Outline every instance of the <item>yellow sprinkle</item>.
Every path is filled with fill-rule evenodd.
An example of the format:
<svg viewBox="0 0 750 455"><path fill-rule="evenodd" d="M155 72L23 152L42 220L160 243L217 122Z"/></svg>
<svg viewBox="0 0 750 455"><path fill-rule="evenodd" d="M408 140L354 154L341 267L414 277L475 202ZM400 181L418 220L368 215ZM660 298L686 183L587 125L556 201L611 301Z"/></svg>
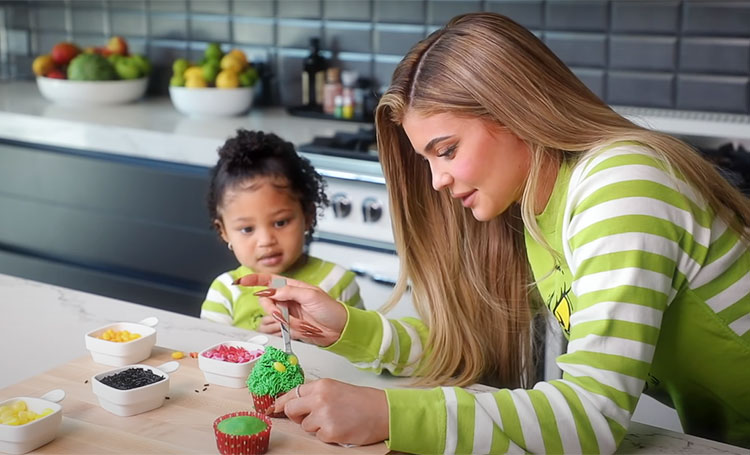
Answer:
<svg viewBox="0 0 750 455"><path fill-rule="evenodd" d="M179 359L183 358L185 354L183 352L179 351L174 351L171 355L172 358L175 359Z"/></svg>
<svg viewBox="0 0 750 455"><path fill-rule="evenodd" d="M298 364L298 360L296 356L294 355L289 355L288 360L291 365L296 365Z"/></svg>
<svg viewBox="0 0 750 455"><path fill-rule="evenodd" d="M281 373L285 372L286 371L286 367L280 362L274 362L273 366L275 370L276 370Z"/></svg>

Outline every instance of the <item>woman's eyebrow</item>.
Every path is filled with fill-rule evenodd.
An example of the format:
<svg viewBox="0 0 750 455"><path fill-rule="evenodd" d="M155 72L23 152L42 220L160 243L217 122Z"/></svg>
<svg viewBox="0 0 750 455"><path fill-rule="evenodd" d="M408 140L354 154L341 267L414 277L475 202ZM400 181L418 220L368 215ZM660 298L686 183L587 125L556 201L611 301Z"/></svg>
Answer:
<svg viewBox="0 0 750 455"><path fill-rule="evenodd" d="M426 146L425 145L424 153L427 154L432 152L432 151L438 143L442 141L450 138L454 136L452 135L448 135L450 136L443 136L434 138L428 142Z"/></svg>

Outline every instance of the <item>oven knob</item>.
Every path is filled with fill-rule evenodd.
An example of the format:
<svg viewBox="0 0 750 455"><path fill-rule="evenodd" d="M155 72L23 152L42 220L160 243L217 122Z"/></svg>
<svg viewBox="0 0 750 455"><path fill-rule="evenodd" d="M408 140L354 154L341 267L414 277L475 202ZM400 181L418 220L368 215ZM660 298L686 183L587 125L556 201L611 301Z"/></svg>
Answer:
<svg viewBox="0 0 750 455"><path fill-rule="evenodd" d="M349 198L345 193L337 193L333 195L331 202L334 214L336 218L345 218L350 214L352 206L351 200Z"/></svg>
<svg viewBox="0 0 750 455"><path fill-rule="evenodd" d="M362 208L363 217L365 222L374 223L378 221L382 217L383 211L382 203L377 199L372 197L368 197L363 201Z"/></svg>

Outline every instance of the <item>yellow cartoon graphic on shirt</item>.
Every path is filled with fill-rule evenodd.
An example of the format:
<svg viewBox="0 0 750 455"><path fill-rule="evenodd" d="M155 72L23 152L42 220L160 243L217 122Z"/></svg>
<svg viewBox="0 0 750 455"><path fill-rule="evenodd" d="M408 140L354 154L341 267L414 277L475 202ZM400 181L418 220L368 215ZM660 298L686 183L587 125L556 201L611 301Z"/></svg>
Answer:
<svg viewBox="0 0 750 455"><path fill-rule="evenodd" d="M552 308L552 312L566 334L570 334L570 319L572 311L571 303L568 297L568 293L570 292L570 288L564 288L561 293L556 303Z"/></svg>

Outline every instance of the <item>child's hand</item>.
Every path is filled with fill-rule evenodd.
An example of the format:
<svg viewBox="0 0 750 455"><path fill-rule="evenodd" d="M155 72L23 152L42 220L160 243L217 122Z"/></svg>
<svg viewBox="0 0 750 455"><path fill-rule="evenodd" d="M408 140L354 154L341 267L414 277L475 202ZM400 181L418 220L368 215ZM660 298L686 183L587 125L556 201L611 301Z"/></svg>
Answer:
<svg viewBox="0 0 750 455"><path fill-rule="evenodd" d="M281 335L281 327L279 323L271 316L263 316L261 319L260 324L257 328L257 331L268 334L279 336Z"/></svg>
<svg viewBox="0 0 750 455"><path fill-rule="evenodd" d="M287 285L277 289L269 289L256 292L262 307L271 317L276 312L281 317L277 302L286 302L289 309L292 333L295 338L321 346L329 346L339 339L347 321L347 312L342 303L336 301L320 288L297 280L285 278ZM244 286L269 286L274 275L268 274L252 274L241 277L236 284Z"/></svg>

